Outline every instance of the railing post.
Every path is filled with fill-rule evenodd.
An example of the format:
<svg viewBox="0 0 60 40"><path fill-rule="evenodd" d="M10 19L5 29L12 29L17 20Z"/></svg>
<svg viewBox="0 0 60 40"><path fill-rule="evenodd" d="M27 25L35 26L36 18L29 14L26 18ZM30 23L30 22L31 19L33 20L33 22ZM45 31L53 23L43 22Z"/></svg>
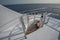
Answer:
<svg viewBox="0 0 60 40"><path fill-rule="evenodd" d="M29 25L29 16L27 14L27 28Z"/></svg>
<svg viewBox="0 0 60 40"><path fill-rule="evenodd" d="M44 24L47 24L49 20L47 12L45 12L43 16L44 16Z"/></svg>
<svg viewBox="0 0 60 40"><path fill-rule="evenodd" d="M34 16L34 23L35 21L35 14Z"/></svg>
<svg viewBox="0 0 60 40"><path fill-rule="evenodd" d="M44 16L42 12L40 20L41 24L41 27L43 27L44 23Z"/></svg>
<svg viewBox="0 0 60 40"><path fill-rule="evenodd" d="M24 34L25 34L25 25L23 21L23 16L20 17L20 21L22 24L22 26ZM24 35L25 39L27 38L26 35Z"/></svg>

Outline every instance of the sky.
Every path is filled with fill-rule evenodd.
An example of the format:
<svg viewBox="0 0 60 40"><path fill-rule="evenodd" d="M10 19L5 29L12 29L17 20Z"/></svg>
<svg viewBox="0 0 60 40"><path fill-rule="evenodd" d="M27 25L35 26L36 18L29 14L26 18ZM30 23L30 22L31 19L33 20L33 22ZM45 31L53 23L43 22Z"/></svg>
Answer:
<svg viewBox="0 0 60 40"><path fill-rule="evenodd" d="M8 5L15 4L27 4L38 3L48 3L59 4L60 2L60 0L0 0L0 4Z"/></svg>

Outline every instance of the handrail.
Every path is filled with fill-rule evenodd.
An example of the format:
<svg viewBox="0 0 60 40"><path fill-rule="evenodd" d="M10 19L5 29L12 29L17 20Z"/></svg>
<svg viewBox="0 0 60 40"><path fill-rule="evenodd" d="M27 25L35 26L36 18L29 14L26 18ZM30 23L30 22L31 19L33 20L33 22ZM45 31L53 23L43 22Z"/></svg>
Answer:
<svg viewBox="0 0 60 40"><path fill-rule="evenodd" d="M50 19L52 20L52 19L56 19L51 17ZM54 20L55 22L59 22L55 20Z"/></svg>
<svg viewBox="0 0 60 40"><path fill-rule="evenodd" d="M11 40L10 36L11 36L13 31L15 28L15 27L19 27L17 28L20 29L20 27L16 25L12 30L11 31L9 34L9 36L8 40Z"/></svg>
<svg viewBox="0 0 60 40"><path fill-rule="evenodd" d="M6 23L6 24L0 26L0 27L2 27L16 20L18 17L15 18L12 20ZM13 26L13 25L9 25L9 26ZM1 31L4 31L5 29ZM6 28L7 29L7 28Z"/></svg>
<svg viewBox="0 0 60 40"><path fill-rule="evenodd" d="M12 35L1 38L0 39L0 40L11 37L22 34L23 32L16 34L12 34Z"/></svg>
<svg viewBox="0 0 60 40"><path fill-rule="evenodd" d="M45 26L47 26L58 32L60 32L60 31L59 31L56 29L48 25Z"/></svg>
<svg viewBox="0 0 60 40"><path fill-rule="evenodd" d="M21 40L26 38L23 37L25 36L21 37L14 39L15 40L19 39ZM20 38L21 38L22 39L20 39Z"/></svg>
<svg viewBox="0 0 60 40"><path fill-rule="evenodd" d="M12 33L15 28L18 27L19 30L20 28L20 27L16 25L11 31L10 30L9 36L1 38L0 39L8 38L8 40L10 40L10 37L16 35L14 33L13 35ZM22 33L18 33L19 34L16 34L17 35ZM25 32L21 32L23 33ZM19 24L18 23L18 25L19 25Z"/></svg>
<svg viewBox="0 0 60 40"><path fill-rule="evenodd" d="M1 27L6 25L10 23L16 19L19 17L17 17L8 22L0 26Z"/></svg>
<svg viewBox="0 0 60 40"><path fill-rule="evenodd" d="M49 22L55 25L58 25L59 22L56 24L52 22Z"/></svg>

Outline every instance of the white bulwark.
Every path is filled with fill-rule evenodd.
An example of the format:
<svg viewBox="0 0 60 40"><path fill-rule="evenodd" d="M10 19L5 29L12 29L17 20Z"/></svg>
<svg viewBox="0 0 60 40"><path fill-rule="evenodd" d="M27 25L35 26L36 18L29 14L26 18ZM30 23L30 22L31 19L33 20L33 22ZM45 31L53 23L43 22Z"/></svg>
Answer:
<svg viewBox="0 0 60 40"><path fill-rule="evenodd" d="M25 34L23 30L22 23L19 21L23 21L19 19L22 19L20 17L23 15L19 13L7 8L2 5L0 5L0 40L56 40L60 40L59 38L60 36L60 25L59 27L60 23L60 20L58 19L57 19L47 16L45 17L49 17L49 19L48 23L43 25L43 27L32 33L26 36L28 38L26 39L25 38Z"/></svg>

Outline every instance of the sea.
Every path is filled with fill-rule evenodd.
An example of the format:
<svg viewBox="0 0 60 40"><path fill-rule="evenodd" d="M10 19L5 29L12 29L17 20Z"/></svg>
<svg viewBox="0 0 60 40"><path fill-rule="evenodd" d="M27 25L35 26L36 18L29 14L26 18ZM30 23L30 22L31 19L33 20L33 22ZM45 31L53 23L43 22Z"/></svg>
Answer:
<svg viewBox="0 0 60 40"><path fill-rule="evenodd" d="M4 5L4 6L17 12L28 11L28 10L32 10L40 8L44 7L43 8L49 7L56 8L60 9L60 4L13 4L15 5L11 4L13 5ZM50 15L50 16L55 18L60 19L60 15L58 16L54 15Z"/></svg>
<svg viewBox="0 0 60 40"><path fill-rule="evenodd" d="M58 8L60 9L60 4L13 4L11 5L3 5L6 6L6 7L18 12L22 11L26 11L35 9L43 7L46 8L47 7Z"/></svg>

